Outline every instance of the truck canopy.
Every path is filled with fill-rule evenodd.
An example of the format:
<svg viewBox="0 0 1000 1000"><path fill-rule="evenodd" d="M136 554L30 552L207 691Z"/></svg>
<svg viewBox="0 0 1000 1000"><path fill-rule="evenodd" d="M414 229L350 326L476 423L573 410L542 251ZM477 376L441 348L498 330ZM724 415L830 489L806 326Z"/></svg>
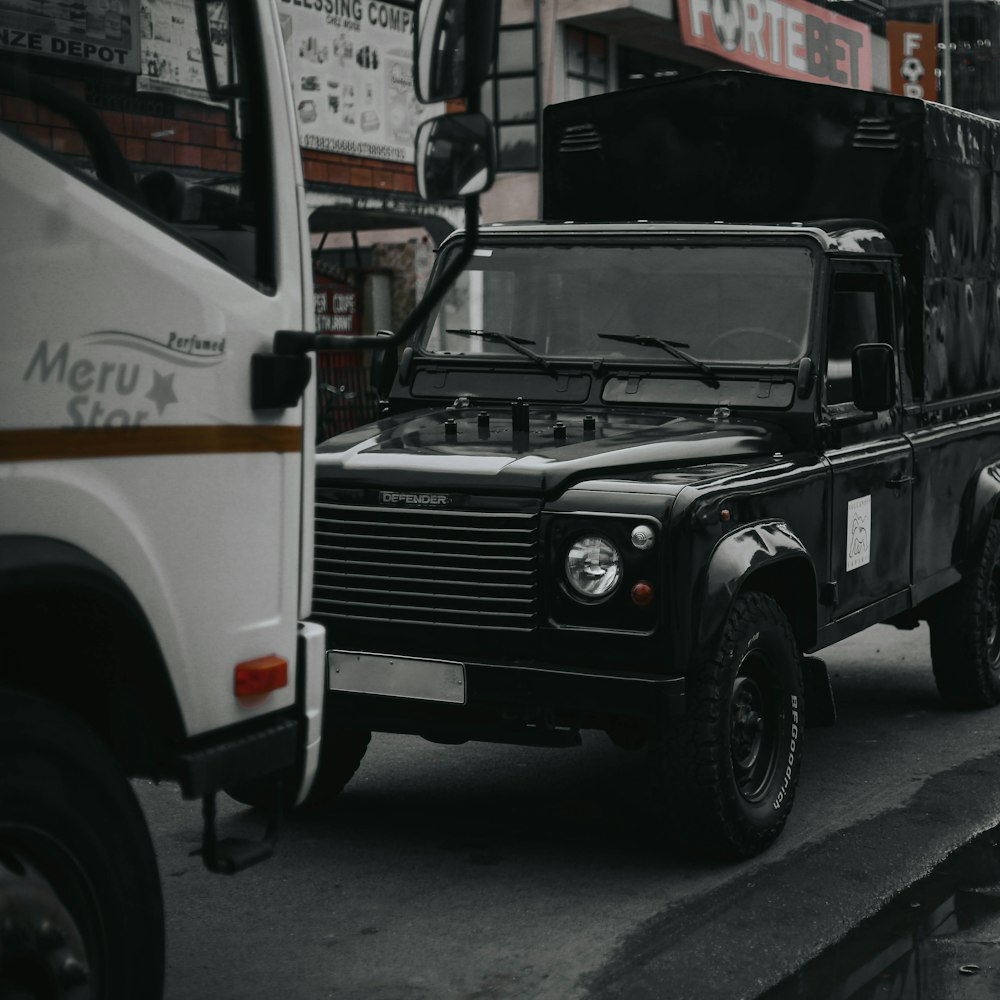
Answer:
<svg viewBox="0 0 1000 1000"><path fill-rule="evenodd" d="M927 403L942 402L1000 388L1000 248L997 235L1000 224L1000 122L921 100L793 81L749 72L720 71L682 80L553 105L544 110L543 218L593 222L656 220L680 222L775 223L871 220L894 241L906 280L907 355L915 393Z"/></svg>

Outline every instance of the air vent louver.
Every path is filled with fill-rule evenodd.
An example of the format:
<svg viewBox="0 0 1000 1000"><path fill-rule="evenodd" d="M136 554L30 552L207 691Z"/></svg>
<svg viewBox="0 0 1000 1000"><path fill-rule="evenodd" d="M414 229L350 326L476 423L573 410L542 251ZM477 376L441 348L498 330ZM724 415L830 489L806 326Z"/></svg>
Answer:
<svg viewBox="0 0 1000 1000"><path fill-rule="evenodd" d="M853 138L853 145L857 148L884 149L898 149L900 145L900 136L889 121L881 118L861 118L856 126Z"/></svg>
<svg viewBox="0 0 1000 1000"><path fill-rule="evenodd" d="M594 151L602 149L602 143L600 135L592 124L586 123L581 125L568 126L563 133L559 148L560 153L576 153Z"/></svg>

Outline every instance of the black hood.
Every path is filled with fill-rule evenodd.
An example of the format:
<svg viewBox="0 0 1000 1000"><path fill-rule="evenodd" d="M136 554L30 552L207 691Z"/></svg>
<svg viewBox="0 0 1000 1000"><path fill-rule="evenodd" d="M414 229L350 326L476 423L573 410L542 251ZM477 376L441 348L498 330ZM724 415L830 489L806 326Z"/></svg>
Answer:
<svg viewBox="0 0 1000 1000"><path fill-rule="evenodd" d="M732 462L740 464L790 450L787 435L767 423L629 410L603 410L590 417L580 410L560 411L532 406L527 432L514 432L510 406L485 410L476 407L418 411L357 428L325 442L317 448L317 485L351 483L386 486L458 488L486 492L497 490L537 493L555 492L583 479L623 477L648 468L667 473L705 464Z"/></svg>

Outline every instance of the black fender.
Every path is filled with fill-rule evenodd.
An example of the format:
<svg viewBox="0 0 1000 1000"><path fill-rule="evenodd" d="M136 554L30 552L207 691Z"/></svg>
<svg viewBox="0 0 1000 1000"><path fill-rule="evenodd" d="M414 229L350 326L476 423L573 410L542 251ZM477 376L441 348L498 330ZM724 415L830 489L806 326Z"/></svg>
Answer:
<svg viewBox="0 0 1000 1000"><path fill-rule="evenodd" d="M963 575L977 565L991 520L997 516L997 504L1000 499L1000 461L989 465L982 469L966 493L967 508L961 522L953 553L953 563Z"/></svg>
<svg viewBox="0 0 1000 1000"><path fill-rule="evenodd" d="M100 735L129 774L160 777L171 748L183 738L184 726L167 667L149 620L123 580L103 562L76 545L44 536L0 536L0 616L5 654L0 661L0 685L41 695L77 713Z"/></svg>
<svg viewBox="0 0 1000 1000"><path fill-rule="evenodd" d="M713 549L701 578L696 605L695 660L712 655L720 640L723 627L735 599L744 590L760 591L773 597L786 613L801 651L809 650L815 645L817 632L817 598L816 575L812 559L800 540L784 521L771 520L743 526L723 537Z"/></svg>

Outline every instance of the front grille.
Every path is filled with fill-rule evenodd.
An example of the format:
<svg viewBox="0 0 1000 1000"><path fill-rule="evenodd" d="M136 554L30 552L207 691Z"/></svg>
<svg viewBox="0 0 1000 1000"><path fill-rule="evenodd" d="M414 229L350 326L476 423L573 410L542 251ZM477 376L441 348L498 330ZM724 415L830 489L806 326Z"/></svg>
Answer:
<svg viewBox="0 0 1000 1000"><path fill-rule="evenodd" d="M538 513L370 507L319 502L316 506L316 551L313 607L318 617L342 620L526 630L535 626L538 612Z"/></svg>

